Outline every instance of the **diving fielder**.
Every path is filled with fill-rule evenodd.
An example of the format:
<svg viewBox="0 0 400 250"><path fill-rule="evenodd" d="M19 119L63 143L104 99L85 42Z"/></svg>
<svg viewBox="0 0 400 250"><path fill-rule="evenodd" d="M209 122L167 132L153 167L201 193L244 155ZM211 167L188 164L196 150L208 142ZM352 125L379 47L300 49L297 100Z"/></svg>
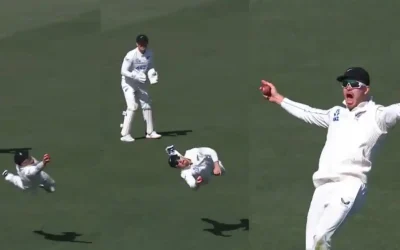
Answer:
<svg viewBox="0 0 400 250"><path fill-rule="evenodd" d="M327 110L317 109L291 100L279 94L274 85L266 81L261 82L271 88L270 94L264 97L279 105L290 114L308 123L327 129L327 138L319 160L319 167L312 177L315 189L310 205L307 217L306 234L306 250L331 249L331 238L335 232L351 214L357 212L364 201L367 190L367 177L373 165L373 160L378 146L400 118L400 104L395 104L385 107L374 102L370 95L370 78L368 72L360 67L347 68L346 73L336 78L341 84L344 97L343 106L335 106Z"/></svg>
<svg viewBox="0 0 400 250"><path fill-rule="evenodd" d="M50 157L47 153L43 156L43 160L39 162L38 160L31 156L27 150L23 150L15 152L14 157L14 162L16 166L17 175L11 173L7 170L4 170L2 174L6 181L23 190L34 190L38 187L42 188L47 191L51 193L55 191L55 182L47 173L43 171L44 169L50 161Z"/></svg>
<svg viewBox="0 0 400 250"><path fill-rule="evenodd" d="M148 88L149 84L156 84L158 81L158 73L155 71L153 63L153 54L152 50L148 49L149 40L147 36L143 34L139 34L136 39L136 48L128 52L125 57L122 64L121 71L122 78L121 81L121 85L126 102L127 108L123 113L124 117L123 123L120 125L122 129L121 132L121 141L128 142L133 142L135 139L130 135L131 128L131 124L134 118L136 112L139 108L139 103L142 110L144 120L146 124L146 138L155 139L162 137L154 129L153 116L152 112L151 99L148 93Z"/></svg>
<svg viewBox="0 0 400 250"><path fill-rule="evenodd" d="M217 153L214 149L207 147L199 147L190 149L186 151L184 155L180 154L176 149L175 151L174 145L166 147L166 152L169 156L168 161L170 167L180 169L181 171L181 177L184 179L191 189L195 189L196 190L202 185L208 184L210 181L212 176L219 176L224 175L226 171L218 157Z"/></svg>

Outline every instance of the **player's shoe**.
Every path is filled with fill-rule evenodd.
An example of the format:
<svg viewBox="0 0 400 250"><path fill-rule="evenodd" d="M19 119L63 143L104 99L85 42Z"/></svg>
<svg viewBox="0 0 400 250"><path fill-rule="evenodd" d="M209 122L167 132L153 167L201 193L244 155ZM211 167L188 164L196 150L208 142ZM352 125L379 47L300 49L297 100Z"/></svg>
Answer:
<svg viewBox="0 0 400 250"><path fill-rule="evenodd" d="M156 139L161 138L161 135L157 133L154 131L152 133L148 134L146 132L146 138L149 139Z"/></svg>
<svg viewBox="0 0 400 250"><path fill-rule="evenodd" d="M4 170L2 174L3 177L6 177L8 174L8 170Z"/></svg>
<svg viewBox="0 0 400 250"><path fill-rule="evenodd" d="M55 187L53 186L47 187L42 184L41 184L38 186L46 191L46 192L51 193L55 192Z"/></svg>
<svg viewBox="0 0 400 250"><path fill-rule="evenodd" d="M124 142L132 142L136 140L130 135L127 135L120 138L120 140Z"/></svg>

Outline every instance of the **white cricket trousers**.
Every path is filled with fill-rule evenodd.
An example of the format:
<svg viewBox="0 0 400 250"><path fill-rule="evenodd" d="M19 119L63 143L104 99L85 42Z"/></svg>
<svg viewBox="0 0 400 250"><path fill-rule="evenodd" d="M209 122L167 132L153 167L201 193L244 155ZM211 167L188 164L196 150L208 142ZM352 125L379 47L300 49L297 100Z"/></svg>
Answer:
<svg viewBox="0 0 400 250"><path fill-rule="evenodd" d="M306 235L306 250L327 250L331 249L331 238L337 230L345 221L352 214L358 211L364 203L366 196L367 186L361 182L358 178L350 177L342 181L326 183L316 188L314 192L307 216Z"/></svg>
<svg viewBox="0 0 400 250"><path fill-rule="evenodd" d="M32 189L33 189L39 186L39 185L43 185L45 189L51 189L49 188L55 189L55 182L46 172L42 171L36 176L35 176L33 180L25 178L21 178L21 176L10 173L5 177L5 180L11 183L15 186L23 190Z"/></svg>
<svg viewBox="0 0 400 250"><path fill-rule="evenodd" d="M146 124L146 133L151 134L154 130L154 124L152 110L152 101L148 93L148 84L144 84L133 81L126 82L128 81L122 79L121 84L127 107L126 111L124 113L124 120L122 124L121 136L125 136L130 134L131 124L134 118L135 112L141 107L143 115L144 120Z"/></svg>
<svg viewBox="0 0 400 250"><path fill-rule="evenodd" d="M128 82L124 80L121 81L121 86L126 102L127 108L135 111L136 110L140 107L143 109L151 109L152 100L151 99L148 93L148 84L144 84L133 81Z"/></svg>

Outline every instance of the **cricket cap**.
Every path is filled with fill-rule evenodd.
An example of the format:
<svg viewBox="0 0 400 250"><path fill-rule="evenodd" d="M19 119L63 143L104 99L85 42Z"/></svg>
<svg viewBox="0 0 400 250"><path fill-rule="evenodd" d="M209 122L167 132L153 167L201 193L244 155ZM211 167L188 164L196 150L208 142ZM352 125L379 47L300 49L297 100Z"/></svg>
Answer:
<svg viewBox="0 0 400 250"><path fill-rule="evenodd" d="M180 159L180 156L176 155L170 155L168 159L168 163L170 167L175 168L176 168L178 164L178 160Z"/></svg>
<svg viewBox="0 0 400 250"><path fill-rule="evenodd" d="M149 41L148 37L144 34L139 34L136 38L136 43L140 45L146 45L150 42Z"/></svg>
<svg viewBox="0 0 400 250"><path fill-rule="evenodd" d="M23 164L21 163L23 162L30 157L29 152L26 150L19 150L14 153L14 160L15 164L19 165Z"/></svg>
<svg viewBox="0 0 400 250"><path fill-rule="evenodd" d="M360 67L349 67L343 75L337 77L337 81L342 82L346 80L353 80L361 82L368 86L370 85L370 78L369 74L364 68Z"/></svg>

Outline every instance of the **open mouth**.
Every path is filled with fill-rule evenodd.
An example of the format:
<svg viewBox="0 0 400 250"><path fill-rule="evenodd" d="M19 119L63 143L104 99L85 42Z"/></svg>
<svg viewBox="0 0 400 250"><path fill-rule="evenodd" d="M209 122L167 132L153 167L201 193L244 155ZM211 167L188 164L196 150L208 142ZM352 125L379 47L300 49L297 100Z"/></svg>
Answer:
<svg viewBox="0 0 400 250"><path fill-rule="evenodd" d="M347 104L348 105L352 105L354 102L354 95L351 93L346 93L345 96L345 100Z"/></svg>
<svg viewBox="0 0 400 250"><path fill-rule="evenodd" d="M347 93L346 95L346 99L353 99L354 95L351 93Z"/></svg>

